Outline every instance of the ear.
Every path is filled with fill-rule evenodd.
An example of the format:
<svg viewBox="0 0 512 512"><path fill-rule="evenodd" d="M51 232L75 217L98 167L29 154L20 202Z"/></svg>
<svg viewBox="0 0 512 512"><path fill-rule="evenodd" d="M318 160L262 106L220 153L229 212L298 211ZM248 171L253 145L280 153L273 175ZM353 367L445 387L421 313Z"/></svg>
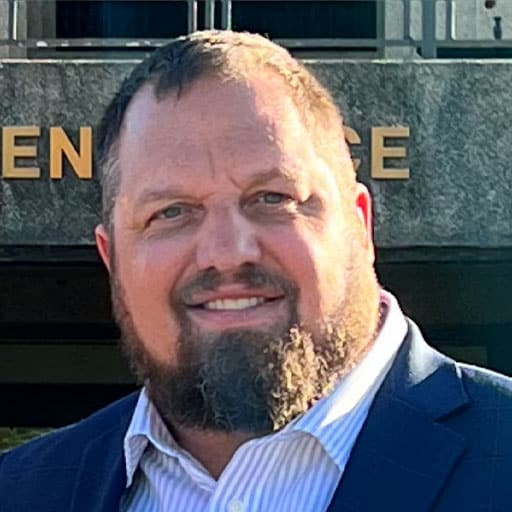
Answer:
<svg viewBox="0 0 512 512"><path fill-rule="evenodd" d="M108 234L103 224L101 224L96 227L95 232L95 237L97 249L103 262L110 274L111 268L110 240L110 239Z"/></svg>
<svg viewBox="0 0 512 512"><path fill-rule="evenodd" d="M358 182L356 185L356 204L357 214L363 229L364 239L364 246L366 247L368 256L370 262L374 264L375 256L373 237L373 225L372 204L372 200L369 192L365 185Z"/></svg>

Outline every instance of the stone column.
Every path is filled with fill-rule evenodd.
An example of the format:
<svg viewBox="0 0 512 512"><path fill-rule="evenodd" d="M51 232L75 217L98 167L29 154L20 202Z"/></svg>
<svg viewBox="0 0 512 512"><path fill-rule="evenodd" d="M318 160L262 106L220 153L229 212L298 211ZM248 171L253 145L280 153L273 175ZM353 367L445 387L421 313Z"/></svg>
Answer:
<svg viewBox="0 0 512 512"><path fill-rule="evenodd" d="M50 39L56 37L56 0L17 0L17 13L16 22L17 39L22 41L28 38L33 39ZM9 0L0 0L0 39L6 39L10 37L9 30ZM0 46L0 58L24 58L31 55L33 51L22 48Z"/></svg>
<svg viewBox="0 0 512 512"><path fill-rule="evenodd" d="M512 38L512 2L509 0L497 0L496 7L487 10L484 5L484 0L477 0L462 2L459 0L456 6L456 26L457 36L461 38L466 38L488 40L494 39L493 31L494 23L494 17L502 17L503 38L508 39Z"/></svg>
<svg viewBox="0 0 512 512"><path fill-rule="evenodd" d="M8 19L9 9L8 0L0 0L0 39L7 39L9 36L9 21ZM0 46L0 58L4 58L9 56L9 48L5 46Z"/></svg>
<svg viewBox="0 0 512 512"><path fill-rule="evenodd" d="M384 7L384 35L385 39L400 39L404 38L405 19L407 12L407 8L409 9L411 22L409 26L410 36L416 39L421 38L421 0L385 0ZM404 59L419 58L415 47L408 46L402 47L385 47L383 57L387 59Z"/></svg>
<svg viewBox="0 0 512 512"><path fill-rule="evenodd" d="M30 0L28 4L27 13L27 27L29 39L51 39L56 37L56 4L55 0Z"/></svg>
<svg viewBox="0 0 512 512"><path fill-rule="evenodd" d="M56 38L56 0L29 0L27 8L27 31L29 39L44 40ZM55 56L55 52L47 48L33 48L28 50L27 55L30 58L43 58Z"/></svg>
<svg viewBox="0 0 512 512"><path fill-rule="evenodd" d="M27 36L27 6L28 0L18 0L17 3L16 30L18 40L24 40ZM9 18L10 12L8 0L0 0L0 39L8 39L11 35L9 32L10 23ZM22 58L26 57L26 50L22 48L18 48L11 46L0 46L0 57L5 58Z"/></svg>
<svg viewBox="0 0 512 512"><path fill-rule="evenodd" d="M495 24L494 17L500 17L503 31L503 39L512 39L512 2L509 0L497 0L495 8L485 9L485 0L454 0L455 35L456 39L464 40L468 39L489 41L494 39L493 29ZM445 26L450 21L446 19L446 3L450 0L439 0L437 4L437 34L440 39L445 39Z"/></svg>

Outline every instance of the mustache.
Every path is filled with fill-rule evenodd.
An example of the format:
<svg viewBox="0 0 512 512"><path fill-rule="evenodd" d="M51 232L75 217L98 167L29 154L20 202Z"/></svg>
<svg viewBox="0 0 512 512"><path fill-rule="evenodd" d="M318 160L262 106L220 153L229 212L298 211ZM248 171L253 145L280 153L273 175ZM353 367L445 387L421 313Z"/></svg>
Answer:
<svg viewBox="0 0 512 512"><path fill-rule="evenodd" d="M175 295L181 303L191 301L195 294L206 291L214 291L222 285L233 284L239 284L251 289L271 288L280 293L293 296L297 296L297 286L289 279L282 276L259 265L251 264L244 264L239 269L234 272L228 273L222 273L214 268L210 268L203 271L197 275L179 289Z"/></svg>

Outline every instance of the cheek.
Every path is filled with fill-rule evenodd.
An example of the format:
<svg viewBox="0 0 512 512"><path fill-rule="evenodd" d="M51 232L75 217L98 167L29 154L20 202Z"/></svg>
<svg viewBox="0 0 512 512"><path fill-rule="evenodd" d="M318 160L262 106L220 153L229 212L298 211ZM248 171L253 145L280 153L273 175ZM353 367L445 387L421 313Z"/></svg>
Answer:
<svg viewBox="0 0 512 512"><path fill-rule="evenodd" d="M145 346L155 359L162 363L170 363L176 358L175 349L178 332L178 326L170 308L170 298L179 275L179 266L176 260L177 252L164 243L149 242L145 241L132 244L126 244L122 253L117 248L117 272L123 287L125 303L132 317L137 334Z"/></svg>
<svg viewBox="0 0 512 512"><path fill-rule="evenodd" d="M118 256L117 263L118 261L119 274L122 276L127 294L133 299L152 296L156 299L161 299L161 294L165 292L165 288L172 286L173 275L173 263L169 261L167 252L165 252L160 248L143 243L141 244L134 244L131 249Z"/></svg>
<svg viewBox="0 0 512 512"><path fill-rule="evenodd" d="M280 268L299 287L299 318L304 325L311 328L320 319L332 311L332 305L343 293L344 286L343 271L346 257L343 253L339 233L330 233L325 230L296 229L298 230L282 233L268 240Z"/></svg>

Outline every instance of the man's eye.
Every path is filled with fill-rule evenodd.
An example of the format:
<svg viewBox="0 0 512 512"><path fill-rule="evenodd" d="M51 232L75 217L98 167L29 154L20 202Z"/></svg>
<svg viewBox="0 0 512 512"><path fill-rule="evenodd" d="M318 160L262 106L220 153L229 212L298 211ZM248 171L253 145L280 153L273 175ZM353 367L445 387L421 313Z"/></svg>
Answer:
<svg viewBox="0 0 512 512"><path fill-rule="evenodd" d="M160 212L157 216L157 218L173 219L178 217L183 214L185 209L182 205L175 205L168 207Z"/></svg>
<svg viewBox="0 0 512 512"><path fill-rule="evenodd" d="M257 201L264 204L274 205L281 204L286 202L290 199L287 195L275 192L267 192L260 195Z"/></svg>

